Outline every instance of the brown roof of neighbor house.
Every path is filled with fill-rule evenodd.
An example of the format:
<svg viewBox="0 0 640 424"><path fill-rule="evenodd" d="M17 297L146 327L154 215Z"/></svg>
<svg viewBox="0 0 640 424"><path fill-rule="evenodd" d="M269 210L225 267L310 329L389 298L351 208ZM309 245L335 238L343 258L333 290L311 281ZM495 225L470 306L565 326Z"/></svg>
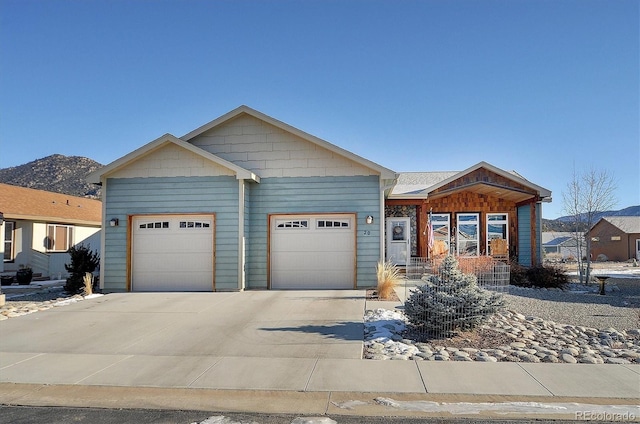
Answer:
<svg viewBox="0 0 640 424"><path fill-rule="evenodd" d="M640 216L611 216L607 217L603 217L600 219L607 221L625 233L629 234L640 233Z"/></svg>
<svg viewBox="0 0 640 424"><path fill-rule="evenodd" d="M102 219L102 203L97 200L10 185L0 183L0 213L4 214L4 219L21 219L61 223L93 225L100 226Z"/></svg>

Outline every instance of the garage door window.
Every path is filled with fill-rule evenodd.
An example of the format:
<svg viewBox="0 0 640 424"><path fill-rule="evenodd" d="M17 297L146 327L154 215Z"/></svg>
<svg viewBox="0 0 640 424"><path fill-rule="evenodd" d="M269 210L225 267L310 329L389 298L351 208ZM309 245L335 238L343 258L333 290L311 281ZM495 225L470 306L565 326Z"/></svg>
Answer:
<svg viewBox="0 0 640 424"><path fill-rule="evenodd" d="M167 221L163 221L159 222L155 222L143 223L139 225L140 230L141 229L166 229L170 228L169 226L169 222Z"/></svg>
<svg viewBox="0 0 640 424"><path fill-rule="evenodd" d="M319 229L334 228L349 228L350 226L350 221L348 220L317 220L317 228Z"/></svg>
<svg viewBox="0 0 640 424"><path fill-rule="evenodd" d="M204 228L209 228L210 226L210 222L204 221L180 221L179 226L182 229Z"/></svg>
<svg viewBox="0 0 640 424"><path fill-rule="evenodd" d="M276 223L276 228L308 228L308 220L278 220Z"/></svg>

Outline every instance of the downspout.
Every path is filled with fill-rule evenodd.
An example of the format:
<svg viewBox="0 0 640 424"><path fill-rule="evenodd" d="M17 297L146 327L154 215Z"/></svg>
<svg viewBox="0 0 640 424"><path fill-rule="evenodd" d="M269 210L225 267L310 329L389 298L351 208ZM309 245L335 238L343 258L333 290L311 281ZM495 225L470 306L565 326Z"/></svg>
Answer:
<svg viewBox="0 0 640 424"><path fill-rule="evenodd" d="M238 179L239 187L239 193L238 197L239 201L238 218L238 290L243 291L245 287L245 223L244 219L245 211L245 202L246 188L244 179Z"/></svg>

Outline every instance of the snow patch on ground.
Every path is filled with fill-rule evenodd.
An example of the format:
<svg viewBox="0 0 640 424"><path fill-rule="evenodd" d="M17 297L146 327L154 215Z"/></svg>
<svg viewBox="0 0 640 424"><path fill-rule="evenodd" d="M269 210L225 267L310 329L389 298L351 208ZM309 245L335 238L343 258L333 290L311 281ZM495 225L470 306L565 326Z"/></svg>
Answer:
<svg viewBox="0 0 640 424"><path fill-rule="evenodd" d="M569 414L578 419L597 419L614 420L621 419L634 420L640 416L640 408L636 405L604 405L573 403L512 402L505 402L493 403L483 402L479 403L461 402L453 403L426 401L400 401L389 398L380 397L374 399L377 404L404 411L410 411L440 413L445 412L453 414L479 414L485 412L491 412L505 415L516 414Z"/></svg>

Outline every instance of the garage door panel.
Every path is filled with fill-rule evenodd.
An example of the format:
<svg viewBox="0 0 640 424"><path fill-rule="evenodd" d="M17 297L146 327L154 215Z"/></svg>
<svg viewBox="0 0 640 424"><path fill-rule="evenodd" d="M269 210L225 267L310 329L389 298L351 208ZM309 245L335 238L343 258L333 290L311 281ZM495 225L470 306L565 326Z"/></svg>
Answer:
<svg viewBox="0 0 640 424"><path fill-rule="evenodd" d="M349 289L354 288L355 272L355 214L319 214L317 215L297 215L272 217L270 250L271 254L271 288L306 289L338 288Z"/></svg>
<svg viewBox="0 0 640 424"><path fill-rule="evenodd" d="M132 291L213 291L213 274L214 270L213 251L213 216L174 215L133 218L132 263Z"/></svg>

